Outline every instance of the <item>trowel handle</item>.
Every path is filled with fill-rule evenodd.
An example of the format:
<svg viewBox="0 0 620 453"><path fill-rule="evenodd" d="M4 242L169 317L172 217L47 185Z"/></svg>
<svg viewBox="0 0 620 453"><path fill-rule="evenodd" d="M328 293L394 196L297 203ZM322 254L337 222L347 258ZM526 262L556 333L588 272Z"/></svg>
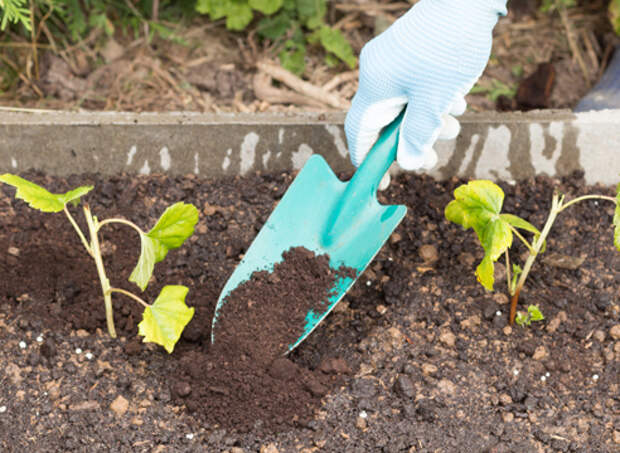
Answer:
<svg viewBox="0 0 620 453"><path fill-rule="evenodd" d="M328 247L338 243L351 241L354 235L359 233L358 222L364 222L364 215L370 212L376 212L368 207L377 203L376 195L378 187L382 178L396 158L399 132L400 126L404 113L400 113L398 117L383 130L379 138L370 151L347 185L337 205L333 210L326 224L322 240L323 244Z"/></svg>
<svg viewBox="0 0 620 453"><path fill-rule="evenodd" d="M374 195L376 193L381 180L396 158L400 126L404 115L404 109L389 125L384 128L377 141L373 146L351 179L349 186L354 190L368 190Z"/></svg>

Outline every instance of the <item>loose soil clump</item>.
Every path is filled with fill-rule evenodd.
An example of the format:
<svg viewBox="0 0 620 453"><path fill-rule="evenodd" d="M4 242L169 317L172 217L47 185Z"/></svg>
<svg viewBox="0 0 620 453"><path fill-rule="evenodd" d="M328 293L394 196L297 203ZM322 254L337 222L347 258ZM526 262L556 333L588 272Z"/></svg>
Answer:
<svg viewBox="0 0 620 453"><path fill-rule="evenodd" d="M225 298L217 317L214 332L215 341L206 353L189 354L183 359L181 371L188 379L195 381L186 404L188 408L211 423L242 431L256 426L274 429L306 423L311 419L313 411L334 381L333 377L318 371L314 372L289 360L285 355L289 349L303 333L309 309L320 316L329 308L328 301L333 289L340 279L355 273L351 268L332 269L327 255L317 255L302 246L284 252L282 261L275 264L272 271L265 270L253 273L248 281L242 283ZM177 384L177 395L183 398L188 397L189 383Z"/></svg>
<svg viewBox="0 0 620 453"><path fill-rule="evenodd" d="M249 280L240 284L224 299L222 307L218 313L214 333L218 345L231 356L248 358L257 363L269 363L277 357L285 354L304 332L307 315L311 312L320 317L329 309L329 299L338 283L341 279L355 274L355 270L344 267L333 269L330 265L328 255L316 255L311 251L303 247L296 247L282 253L283 260L275 264L272 271L254 272Z"/></svg>

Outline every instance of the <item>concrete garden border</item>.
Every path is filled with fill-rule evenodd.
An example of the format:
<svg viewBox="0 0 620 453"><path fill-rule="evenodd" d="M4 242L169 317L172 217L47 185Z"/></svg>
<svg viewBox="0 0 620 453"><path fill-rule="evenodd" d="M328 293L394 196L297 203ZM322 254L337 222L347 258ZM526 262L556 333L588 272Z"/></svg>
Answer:
<svg viewBox="0 0 620 453"><path fill-rule="evenodd" d="M283 115L265 114L137 113L91 112L82 113L54 112L29 113L0 112L0 172L19 172L34 168L55 175L89 172L98 172L103 174L140 173L198 174L202 176L242 175L259 170L275 171L299 169L311 153L323 154L335 171L350 169L342 126L344 113ZM620 109L576 114L569 111L542 111L526 113L495 113L467 114L461 118L462 132L456 140L438 144L439 165L430 173L441 179L453 176L510 180L518 180L540 174L563 175L581 168L588 183L616 184L620 179Z"/></svg>

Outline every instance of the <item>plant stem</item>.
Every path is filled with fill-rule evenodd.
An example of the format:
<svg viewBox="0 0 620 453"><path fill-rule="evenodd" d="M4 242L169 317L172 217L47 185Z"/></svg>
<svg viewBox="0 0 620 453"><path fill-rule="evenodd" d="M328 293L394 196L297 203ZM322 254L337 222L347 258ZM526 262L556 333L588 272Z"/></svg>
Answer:
<svg viewBox="0 0 620 453"><path fill-rule="evenodd" d="M600 195L585 195L587 196L582 196L574 199L564 204L559 210L559 212L560 212L572 205L581 201L584 201L590 199L597 199L610 201L616 204L616 199L608 196Z"/></svg>
<svg viewBox="0 0 620 453"><path fill-rule="evenodd" d="M144 232L134 223L128 220L119 218L109 218L98 223L97 228L97 232L103 226L107 224L118 223L124 224L136 230L140 235L144 234Z"/></svg>
<svg viewBox="0 0 620 453"><path fill-rule="evenodd" d="M120 288L116 288L112 287L108 289L108 293L116 292L119 293L123 294L133 299L145 307L150 307L150 305L143 300L138 296L130 292Z"/></svg>
<svg viewBox="0 0 620 453"><path fill-rule="evenodd" d="M510 261L508 250L509 249L506 249L505 254L506 269L507 281L507 285L509 293L511 296L513 293L512 283L511 280L512 280L511 276Z"/></svg>
<svg viewBox="0 0 620 453"><path fill-rule="evenodd" d="M533 250L532 245L531 245L519 231L519 230L511 225L509 225L510 230L517 236L528 249L531 253Z"/></svg>
<svg viewBox="0 0 620 453"><path fill-rule="evenodd" d="M77 223L73 217L70 213L66 205L64 207L64 211L66 215L76 231L82 243L85 247L89 254L94 258L93 252L90 246L83 233L79 227Z"/></svg>
<svg viewBox="0 0 620 453"><path fill-rule="evenodd" d="M116 333L114 323L112 301L109 280L106 275L98 237L96 221L91 214L89 206L85 204L83 208L91 239L91 243L92 255L95 262L103 293L108 331L112 338L116 338Z"/></svg>
<svg viewBox="0 0 620 453"><path fill-rule="evenodd" d="M558 214L562 209L563 196L556 194L554 194L552 201L552 206L548 218L540 235L533 243L533 249L528 256L523 269L516 286L515 291L512 297L511 302L509 322L512 326L516 313L516 309L520 292L526 280L530 270L544 243Z"/></svg>

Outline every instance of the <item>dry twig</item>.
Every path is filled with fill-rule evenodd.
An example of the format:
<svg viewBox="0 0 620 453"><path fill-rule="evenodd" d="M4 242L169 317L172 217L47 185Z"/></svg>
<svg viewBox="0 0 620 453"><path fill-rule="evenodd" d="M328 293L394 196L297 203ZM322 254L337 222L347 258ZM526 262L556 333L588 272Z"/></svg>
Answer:
<svg viewBox="0 0 620 453"><path fill-rule="evenodd" d="M558 10L561 19L563 24L571 51L579 66L583 74L584 79L587 85L590 85L590 73L586 66L574 35L572 26L565 7L561 6Z"/></svg>
<svg viewBox="0 0 620 453"><path fill-rule="evenodd" d="M268 74L264 72L258 72L253 78L253 90L256 97L271 104L290 104L303 105L311 107L324 109L328 107L323 103L315 99L289 90L278 88L272 86L272 77Z"/></svg>
<svg viewBox="0 0 620 453"><path fill-rule="evenodd" d="M336 109L346 110L350 107L350 103L333 94L326 91L322 88L316 86L301 79L292 73L281 67L272 63L264 62L258 62L257 66L260 71L283 83L304 96L315 100L322 104L324 104Z"/></svg>

